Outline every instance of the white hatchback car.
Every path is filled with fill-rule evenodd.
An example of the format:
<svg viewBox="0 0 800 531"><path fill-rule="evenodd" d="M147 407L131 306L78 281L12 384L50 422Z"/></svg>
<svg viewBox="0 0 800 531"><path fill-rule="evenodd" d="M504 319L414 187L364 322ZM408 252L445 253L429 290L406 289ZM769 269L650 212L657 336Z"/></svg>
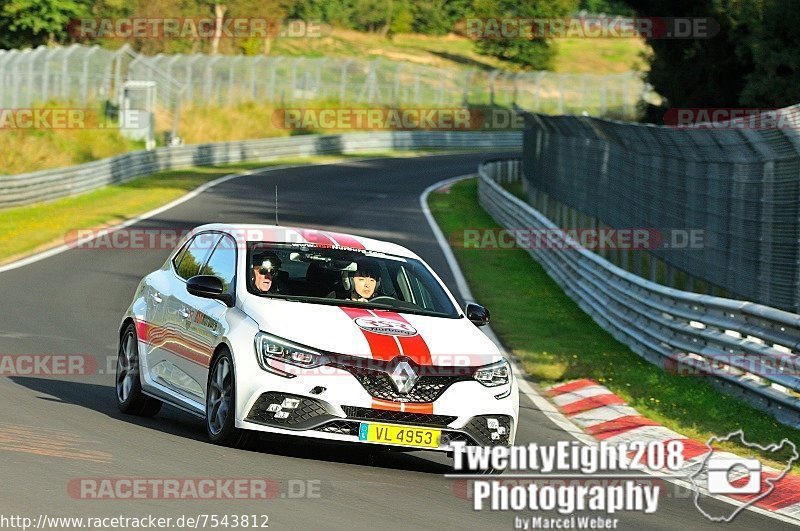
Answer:
<svg viewBox="0 0 800 531"><path fill-rule="evenodd" d="M392 243L343 234L291 227L211 224L198 227L178 245L160 269L147 275L141 282L121 324L116 380L117 403L124 413L154 416L165 402L204 418L211 441L238 447L251 432L269 432L321 439L393 446L397 448L448 451L455 440L478 445L509 445L514 443L518 416L518 389L510 367L495 345L476 327L488 323L489 313L480 305L468 304L464 312L432 269L410 250Z"/></svg>

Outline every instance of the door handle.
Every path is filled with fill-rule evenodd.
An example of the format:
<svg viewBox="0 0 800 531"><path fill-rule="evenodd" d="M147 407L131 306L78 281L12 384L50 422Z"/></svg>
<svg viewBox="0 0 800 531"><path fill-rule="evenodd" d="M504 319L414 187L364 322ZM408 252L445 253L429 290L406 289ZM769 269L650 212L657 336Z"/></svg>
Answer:
<svg viewBox="0 0 800 531"><path fill-rule="evenodd" d="M162 299L158 293L152 293L151 295L151 299L156 303L161 303L162 301Z"/></svg>
<svg viewBox="0 0 800 531"><path fill-rule="evenodd" d="M188 319L190 314L189 313L185 308L183 308L179 310L180 315L185 319Z"/></svg>

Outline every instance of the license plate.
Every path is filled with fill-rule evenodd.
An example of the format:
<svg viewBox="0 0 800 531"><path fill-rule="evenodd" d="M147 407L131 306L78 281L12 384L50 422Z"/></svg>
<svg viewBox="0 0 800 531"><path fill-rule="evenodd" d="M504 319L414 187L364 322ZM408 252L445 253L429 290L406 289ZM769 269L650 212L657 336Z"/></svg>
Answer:
<svg viewBox="0 0 800 531"><path fill-rule="evenodd" d="M386 444L433 448L438 448L441 432L441 430L396 425L367 423L361 423L359 431L359 439L363 441L376 442Z"/></svg>

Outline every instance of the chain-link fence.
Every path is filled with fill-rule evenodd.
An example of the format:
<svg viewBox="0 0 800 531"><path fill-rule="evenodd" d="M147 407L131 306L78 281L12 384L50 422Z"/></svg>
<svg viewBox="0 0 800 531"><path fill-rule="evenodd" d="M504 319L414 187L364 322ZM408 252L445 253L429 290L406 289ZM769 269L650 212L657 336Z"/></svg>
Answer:
<svg viewBox="0 0 800 531"><path fill-rule="evenodd" d="M636 73L602 75L557 74L549 72L513 73L498 71L449 69L382 60L367 61L354 59L184 55L159 55L149 61L188 87L183 99L187 103L210 103L222 105L251 100L272 101L291 104L319 101L391 105L450 106L492 104L509 106L513 103L542 112L553 113L583 113L631 117L646 87ZM138 76L147 76L148 70L143 70Z"/></svg>
<svg viewBox="0 0 800 531"><path fill-rule="evenodd" d="M108 112L116 113L126 99L125 82L148 80L155 82L155 101L167 121L159 126L175 133L177 128L183 85L164 72L148 58L137 54L127 45L113 52L96 46L89 47L77 45L50 48L42 46L35 49L17 50L0 50L0 108L20 109L52 102L90 107L106 103Z"/></svg>
<svg viewBox="0 0 800 531"><path fill-rule="evenodd" d="M525 112L526 124L523 155L528 202L565 227L647 228L669 235L675 231L699 231L700 239L693 245L674 246L670 238L647 250L611 250L616 264L654 280L683 289L699 287L698 291L713 292L722 289L724 294L794 312L800 311L800 133L794 128L767 128L756 130L734 124L712 129L681 129L572 116L547 116ZM799 105L785 110L790 115L800 110ZM691 276L690 286L683 282Z"/></svg>
<svg viewBox="0 0 800 531"><path fill-rule="evenodd" d="M41 47L31 50L0 50L0 108L17 108L50 101L84 104L106 100L118 103L121 99L121 89L125 81L155 81L157 103L177 123L178 105L228 105L248 101L265 101L288 105L322 102L379 105L459 106L492 104L509 106L514 103L539 112L587 114L605 116L632 117L636 111L636 104L648 90L638 73L598 75L543 72L511 73L497 70L449 69L382 60L258 56L158 55L151 57L139 55L126 45L116 51L78 45L67 47ZM160 124L161 128L175 128L171 124Z"/></svg>

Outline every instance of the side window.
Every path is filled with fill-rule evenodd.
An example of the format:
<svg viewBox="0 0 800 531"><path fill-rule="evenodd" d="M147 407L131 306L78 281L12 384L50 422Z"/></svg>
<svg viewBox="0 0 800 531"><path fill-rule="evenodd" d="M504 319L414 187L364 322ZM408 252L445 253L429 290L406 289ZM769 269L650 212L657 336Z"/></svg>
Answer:
<svg viewBox="0 0 800 531"><path fill-rule="evenodd" d="M181 261L186 253L188 248L191 243L191 240L188 240L179 251L175 256L172 261L174 267L177 272L177 270Z"/></svg>
<svg viewBox="0 0 800 531"><path fill-rule="evenodd" d="M217 276L222 280L225 291L229 290L230 286L234 283L236 263L236 242L228 236L223 236L220 240L207 263L203 268L200 274Z"/></svg>
<svg viewBox="0 0 800 531"><path fill-rule="evenodd" d="M406 272L412 293L413 298L413 302L426 309L437 310L437 306L429 290L414 271L406 270Z"/></svg>
<svg viewBox="0 0 800 531"><path fill-rule="evenodd" d="M211 250L219 237L219 234L205 233L196 236L186 248L186 250L181 252L180 262L176 262L176 272L182 279L186 280L198 274L200 268L204 263Z"/></svg>

